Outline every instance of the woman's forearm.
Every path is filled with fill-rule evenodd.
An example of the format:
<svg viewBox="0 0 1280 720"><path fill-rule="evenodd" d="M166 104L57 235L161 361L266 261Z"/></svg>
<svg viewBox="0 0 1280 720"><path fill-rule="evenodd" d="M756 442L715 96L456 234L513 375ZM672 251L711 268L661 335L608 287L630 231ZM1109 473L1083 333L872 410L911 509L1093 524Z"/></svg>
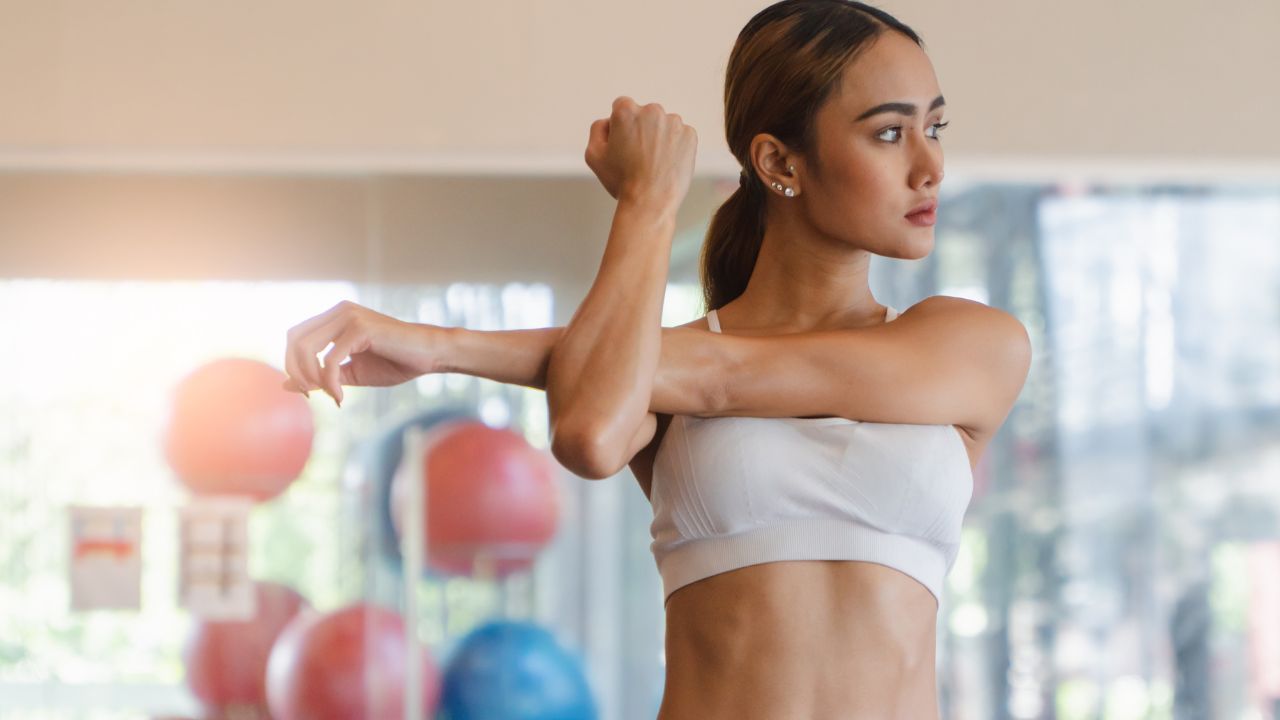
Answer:
<svg viewBox="0 0 1280 720"><path fill-rule="evenodd" d="M674 205L648 205L619 202L596 279L552 351L547 371L547 397L553 452L568 467L593 464L594 448L614 446L628 442L648 411L662 344L661 309L666 286L671 243L675 224Z"/></svg>
<svg viewBox="0 0 1280 720"><path fill-rule="evenodd" d="M547 373L551 352L565 332L565 327L492 331L472 330L461 327L431 328L445 332L439 372L454 372L542 390L547 388ZM653 378L648 411L657 413L697 415L714 411L721 375L716 372L716 361L712 355L713 347L706 342L712 333L694 328L661 328L661 345L658 366Z"/></svg>
<svg viewBox="0 0 1280 720"><path fill-rule="evenodd" d="M551 351L564 332L564 327L492 331L474 330L463 327L437 328L445 333L446 340L443 344L439 372L453 372L542 390L546 390L546 373Z"/></svg>

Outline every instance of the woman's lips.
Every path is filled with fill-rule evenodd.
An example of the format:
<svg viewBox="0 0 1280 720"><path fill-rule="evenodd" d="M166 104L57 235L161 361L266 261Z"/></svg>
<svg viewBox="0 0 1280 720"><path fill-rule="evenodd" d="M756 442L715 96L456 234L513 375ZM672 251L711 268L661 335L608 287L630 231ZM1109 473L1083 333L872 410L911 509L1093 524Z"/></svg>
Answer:
<svg viewBox="0 0 1280 720"><path fill-rule="evenodd" d="M912 213L905 216L908 221L913 224L919 226L931 226L935 224L936 220L936 208L929 210Z"/></svg>

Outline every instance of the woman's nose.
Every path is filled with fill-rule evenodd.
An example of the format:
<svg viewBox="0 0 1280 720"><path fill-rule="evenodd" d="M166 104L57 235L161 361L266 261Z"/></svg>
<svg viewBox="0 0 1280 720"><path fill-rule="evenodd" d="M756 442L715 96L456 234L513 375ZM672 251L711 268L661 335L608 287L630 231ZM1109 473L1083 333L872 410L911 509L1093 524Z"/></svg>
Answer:
<svg viewBox="0 0 1280 720"><path fill-rule="evenodd" d="M937 186L942 180L944 175L942 149L934 143L924 142L917 152L912 172L911 186L916 187Z"/></svg>

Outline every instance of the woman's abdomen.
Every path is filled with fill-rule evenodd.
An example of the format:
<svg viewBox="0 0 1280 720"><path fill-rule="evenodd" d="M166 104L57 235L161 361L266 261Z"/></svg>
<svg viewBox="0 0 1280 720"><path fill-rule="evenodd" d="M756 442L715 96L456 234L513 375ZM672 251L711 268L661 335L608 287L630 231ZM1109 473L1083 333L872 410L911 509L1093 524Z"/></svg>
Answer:
<svg viewBox="0 0 1280 720"><path fill-rule="evenodd" d="M936 604L931 593L914 580L886 566L854 561L787 561L750 566L707 578L675 591L667 607L667 679L659 720L782 718L928 718L936 716L935 644ZM932 708L929 715L918 715L920 707Z"/></svg>

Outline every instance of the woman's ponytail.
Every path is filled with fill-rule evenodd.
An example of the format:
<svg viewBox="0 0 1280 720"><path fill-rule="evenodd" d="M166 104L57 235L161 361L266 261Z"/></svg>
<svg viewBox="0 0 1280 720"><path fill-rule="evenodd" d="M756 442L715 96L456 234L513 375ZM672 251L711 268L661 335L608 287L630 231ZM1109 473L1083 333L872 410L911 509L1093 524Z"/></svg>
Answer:
<svg viewBox="0 0 1280 720"><path fill-rule="evenodd" d="M745 290L761 247L764 231L764 207L763 186L753 173L743 174L739 186L713 215L704 242L701 261L701 278L706 310L718 309L740 295Z"/></svg>

